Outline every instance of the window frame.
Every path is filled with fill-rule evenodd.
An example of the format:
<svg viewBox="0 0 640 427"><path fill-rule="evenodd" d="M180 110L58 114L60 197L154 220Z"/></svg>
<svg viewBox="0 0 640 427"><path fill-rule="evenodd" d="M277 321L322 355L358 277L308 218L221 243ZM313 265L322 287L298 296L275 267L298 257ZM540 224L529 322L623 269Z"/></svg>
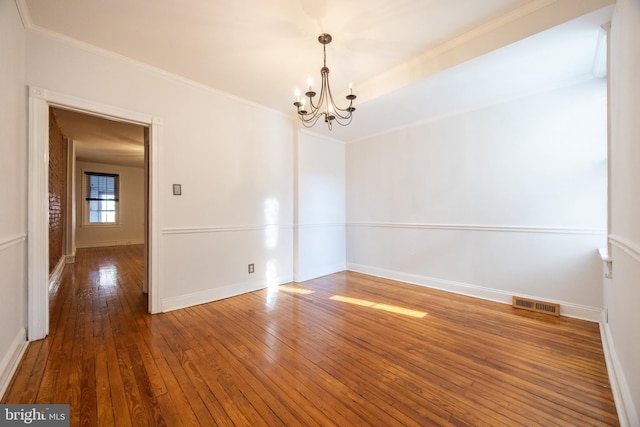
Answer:
<svg viewBox="0 0 640 427"><path fill-rule="evenodd" d="M82 206L82 227L94 227L98 228L115 227L120 227L120 205L121 201L119 188L120 186L120 174L116 173L91 171L92 170L82 170L81 179L82 192L81 196ZM91 212L90 207L91 200L89 200L88 185L87 187L89 176L100 176L113 177L115 180L114 186L115 208L114 210L115 218L114 222L90 222L90 216Z"/></svg>

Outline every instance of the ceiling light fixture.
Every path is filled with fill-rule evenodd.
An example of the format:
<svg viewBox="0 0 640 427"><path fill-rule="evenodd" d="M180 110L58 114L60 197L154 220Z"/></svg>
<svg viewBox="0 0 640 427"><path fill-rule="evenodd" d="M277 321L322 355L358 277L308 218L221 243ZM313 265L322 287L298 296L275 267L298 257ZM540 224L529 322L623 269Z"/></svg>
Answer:
<svg viewBox="0 0 640 427"><path fill-rule="evenodd" d="M329 83L329 69L326 65L326 45L332 41L332 35L324 33L318 37L318 41L323 45L324 61L321 70L321 74L322 82L319 96L316 104L314 100L316 93L312 88L312 82L310 77L307 82L309 90L304 94L308 99L308 105L304 98L301 100L299 88L295 90L296 101L292 104L297 107L297 112L300 119L305 127L313 127L320 117L324 117L324 121L331 131L333 121L344 127L352 121L352 114L355 109L353 106L353 100L357 97L352 92L352 84L349 85L349 93L345 98L350 102L346 108L339 108L335 103L331 91Z"/></svg>

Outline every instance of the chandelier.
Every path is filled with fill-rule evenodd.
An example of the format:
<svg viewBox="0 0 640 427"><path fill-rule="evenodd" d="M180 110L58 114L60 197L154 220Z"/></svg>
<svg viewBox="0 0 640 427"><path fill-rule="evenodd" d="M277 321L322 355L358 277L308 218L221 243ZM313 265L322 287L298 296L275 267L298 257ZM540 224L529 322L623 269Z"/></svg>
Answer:
<svg viewBox="0 0 640 427"><path fill-rule="evenodd" d="M352 105L353 101L356 97L352 92L352 87L350 83L349 88L349 93L346 97L349 105L345 108L340 108L335 104L329 83L329 69L326 65L326 45L332 41L332 35L324 33L318 37L318 41L323 45L324 61L321 70L321 87L319 96L314 104L314 98L317 94L312 88L312 82L310 78L307 82L309 90L304 94L307 99L301 98L299 89L295 90L296 101L292 104L297 107L297 112L300 119L305 127L312 127L322 117L330 130L334 121L342 126L346 126L351 122L352 114L355 109Z"/></svg>

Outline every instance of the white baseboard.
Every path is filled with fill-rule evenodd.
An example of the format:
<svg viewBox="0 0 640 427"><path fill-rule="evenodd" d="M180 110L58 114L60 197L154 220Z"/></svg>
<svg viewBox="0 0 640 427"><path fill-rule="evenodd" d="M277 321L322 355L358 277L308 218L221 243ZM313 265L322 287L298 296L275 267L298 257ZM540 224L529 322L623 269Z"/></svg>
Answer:
<svg viewBox="0 0 640 427"><path fill-rule="evenodd" d="M629 427L640 426L640 419L633 402L632 397L625 378L623 370L616 353L610 329L603 316L600 326L601 337L609 379L620 424L621 427Z"/></svg>
<svg viewBox="0 0 640 427"><path fill-rule="evenodd" d="M514 294L509 292L466 283L443 279L425 276L351 263L347 263L347 269L353 271L375 276L404 282L463 295L511 305ZM574 318L596 322L600 322L602 315L603 309L594 307L585 306L554 300L533 295L518 294L518 296L535 299L542 299L549 302L560 304L561 308L561 315Z"/></svg>
<svg viewBox="0 0 640 427"><path fill-rule="evenodd" d="M301 282L314 279L320 277L339 272L344 271L346 268L345 264L334 264L336 265L326 266L322 268L313 270L301 271L294 275L293 281L297 282Z"/></svg>
<svg viewBox="0 0 640 427"><path fill-rule="evenodd" d="M65 256L61 256L61 257L58 261L53 271L49 276L49 288L50 288L59 280L63 270L66 263L66 258Z"/></svg>
<svg viewBox="0 0 640 427"><path fill-rule="evenodd" d="M108 241L86 242L79 242L76 244L76 248L88 248L101 247L118 246L135 245L144 244L144 239L135 239L133 240L116 240Z"/></svg>
<svg viewBox="0 0 640 427"><path fill-rule="evenodd" d="M3 397L16 370L26 350L28 343L26 337L26 331L23 327L18 333L11 344L11 345L4 357L0 363L0 396Z"/></svg>
<svg viewBox="0 0 640 427"><path fill-rule="evenodd" d="M233 284L189 294L163 299L161 305L161 311L164 312L185 308L210 302L235 296L267 288L270 285L264 280ZM275 286L293 281L291 276L278 278Z"/></svg>

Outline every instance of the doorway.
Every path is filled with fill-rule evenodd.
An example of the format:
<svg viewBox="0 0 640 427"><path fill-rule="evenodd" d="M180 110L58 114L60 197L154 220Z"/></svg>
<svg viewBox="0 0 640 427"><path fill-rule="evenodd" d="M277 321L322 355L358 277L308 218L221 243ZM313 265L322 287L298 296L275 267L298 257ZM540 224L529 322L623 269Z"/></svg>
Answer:
<svg viewBox="0 0 640 427"><path fill-rule="evenodd" d="M119 108L61 94L39 88L31 87L29 93L29 162L28 204L28 337L29 341L45 338L49 330L49 308L48 301L49 269L48 246L48 183L49 107L84 114L94 117L141 126L147 129L144 133L146 139L144 152L145 188L145 234L144 232L146 278L144 286L148 292L148 312L153 313L160 312L160 289L157 272L158 236L158 188L157 181L158 149L161 127L161 121L154 116L123 110Z"/></svg>
<svg viewBox="0 0 640 427"><path fill-rule="evenodd" d="M144 245L145 264L141 273L143 279L142 290L147 293L146 280L148 194L148 127L57 107L50 107L49 114L49 168L49 272L57 265L74 261L77 249L129 245ZM55 197L55 192L62 193L61 187L66 187L66 202L63 210L59 201L63 196ZM66 158L66 170L60 170L65 166L55 158ZM62 211L65 220L60 221L57 214ZM63 234L60 226L61 222L65 224ZM56 275L49 282L55 282Z"/></svg>

